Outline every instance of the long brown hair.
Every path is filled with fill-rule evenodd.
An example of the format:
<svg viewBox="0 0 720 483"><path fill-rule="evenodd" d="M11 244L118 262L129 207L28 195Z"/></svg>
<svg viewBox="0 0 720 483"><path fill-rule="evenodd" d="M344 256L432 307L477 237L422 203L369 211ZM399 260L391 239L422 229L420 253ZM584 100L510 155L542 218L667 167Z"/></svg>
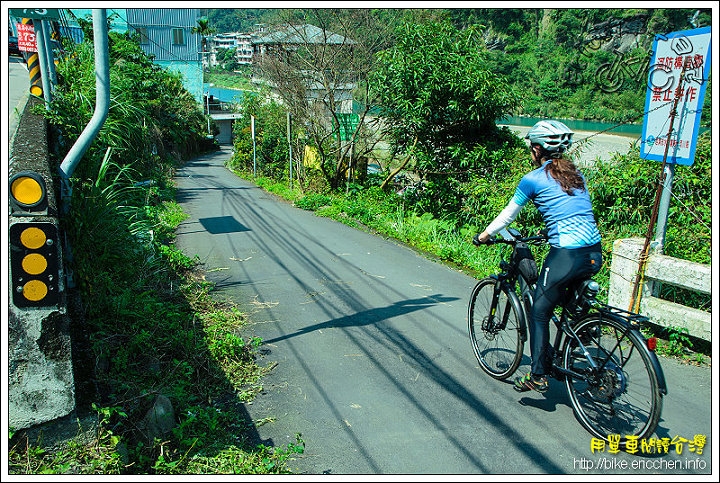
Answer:
<svg viewBox="0 0 720 483"><path fill-rule="evenodd" d="M560 185L564 192L569 195L573 195L573 190L577 189L585 192L585 185L584 180L580 172L574 163L570 160L563 157L559 158L552 158L551 162L547 164L545 169Z"/></svg>

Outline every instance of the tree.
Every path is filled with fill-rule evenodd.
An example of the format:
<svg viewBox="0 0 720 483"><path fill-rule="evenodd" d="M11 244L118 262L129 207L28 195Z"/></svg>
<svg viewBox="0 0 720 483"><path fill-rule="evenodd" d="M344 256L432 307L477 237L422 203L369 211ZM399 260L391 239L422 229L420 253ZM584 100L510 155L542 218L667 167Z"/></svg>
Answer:
<svg viewBox="0 0 720 483"><path fill-rule="evenodd" d="M208 18L202 17L197 20L197 25L191 29L191 33L201 35L201 41L203 56L207 51L207 37L211 36L212 34L216 33L216 29L210 26L210 22Z"/></svg>
<svg viewBox="0 0 720 483"><path fill-rule="evenodd" d="M391 22L386 19L392 12L384 11L381 17L377 11L366 9L324 9L292 10L280 10L280 23L268 29L271 34L264 53L256 62L258 76L269 84L293 117L293 124L316 151L322 175L333 190L341 187L357 164L357 160L370 154L377 142L372 134L374 128L368 121L368 113L374 104L367 79L374 66L376 52L387 47L392 38ZM340 130L344 120L351 116L358 122L352 124L349 132Z"/></svg>
<svg viewBox="0 0 720 483"><path fill-rule="evenodd" d="M519 105L519 97L505 79L488 69L488 55L481 26L475 25L458 31L448 22L432 22L425 24L404 24L399 27L395 46L378 53L378 69L373 73L370 84L379 102L385 133L397 153L413 154L416 170L421 178L429 181L427 188L427 209L436 213L458 210L461 202L457 195L457 185L468 180L468 169L490 162L487 153L490 147L501 148L508 139L496 126L496 121L513 112Z"/></svg>

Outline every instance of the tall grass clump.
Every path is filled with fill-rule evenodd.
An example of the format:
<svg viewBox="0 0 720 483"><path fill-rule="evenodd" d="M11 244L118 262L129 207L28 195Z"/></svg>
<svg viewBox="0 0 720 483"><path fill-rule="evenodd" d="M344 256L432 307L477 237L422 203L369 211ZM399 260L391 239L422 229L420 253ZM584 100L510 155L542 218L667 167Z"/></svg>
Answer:
<svg viewBox="0 0 720 483"><path fill-rule="evenodd" d="M71 176L71 199L59 222L67 244L68 312L73 321L73 355L77 399L78 437L52 446L29 431L10 432L9 470L14 474L151 474L228 473L269 474L288 473L287 462L304 447L300 435L286 449L263 446L244 407L262 387L261 377L267 371L255 361L259 340L242 336L246 315L232 303L211 298L212 288L196 270L197 259L186 256L174 246L175 230L185 217L176 202L172 178L177 165L214 147L206 141L202 109L182 85L179 77L152 64L131 36L110 31L111 105L107 120ZM52 162L59 164L88 121L94 97L93 45L86 43L58 63L59 82L46 117L51 128ZM164 427L156 429L147 417L159 403L171 416Z"/></svg>

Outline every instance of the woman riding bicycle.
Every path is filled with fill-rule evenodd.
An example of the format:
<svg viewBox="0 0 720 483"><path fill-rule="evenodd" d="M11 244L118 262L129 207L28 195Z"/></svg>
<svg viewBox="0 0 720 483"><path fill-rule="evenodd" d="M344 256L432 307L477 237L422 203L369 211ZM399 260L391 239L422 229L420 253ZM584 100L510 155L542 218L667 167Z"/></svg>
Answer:
<svg viewBox="0 0 720 483"><path fill-rule="evenodd" d="M526 136L530 143L531 158L536 168L521 179L513 197L508 204L483 232L473 236L473 243L477 245L484 243L511 223L528 201L532 201L541 214L548 232L550 250L544 262L536 285L533 308L529 316L531 355L532 363L530 372L514 380L514 388L519 391L535 390L544 393L548 388L546 373L550 365L549 322L555 307L562 302L568 289L575 281L588 278L599 271L602 263L601 240L584 177L572 161L563 156L572 143L573 132L562 122L551 120L543 120L534 125Z"/></svg>

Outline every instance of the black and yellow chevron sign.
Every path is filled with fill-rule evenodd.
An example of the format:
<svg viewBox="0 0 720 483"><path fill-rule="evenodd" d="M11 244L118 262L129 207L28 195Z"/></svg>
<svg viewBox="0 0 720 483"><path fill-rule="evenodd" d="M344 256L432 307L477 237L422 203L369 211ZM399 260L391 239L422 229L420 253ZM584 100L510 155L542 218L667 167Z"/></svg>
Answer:
<svg viewBox="0 0 720 483"><path fill-rule="evenodd" d="M39 57L37 52L27 52L27 64L30 80L30 93L35 96L39 97L43 96L41 73L39 61ZM25 18L21 19L23 24L33 24L32 19Z"/></svg>

